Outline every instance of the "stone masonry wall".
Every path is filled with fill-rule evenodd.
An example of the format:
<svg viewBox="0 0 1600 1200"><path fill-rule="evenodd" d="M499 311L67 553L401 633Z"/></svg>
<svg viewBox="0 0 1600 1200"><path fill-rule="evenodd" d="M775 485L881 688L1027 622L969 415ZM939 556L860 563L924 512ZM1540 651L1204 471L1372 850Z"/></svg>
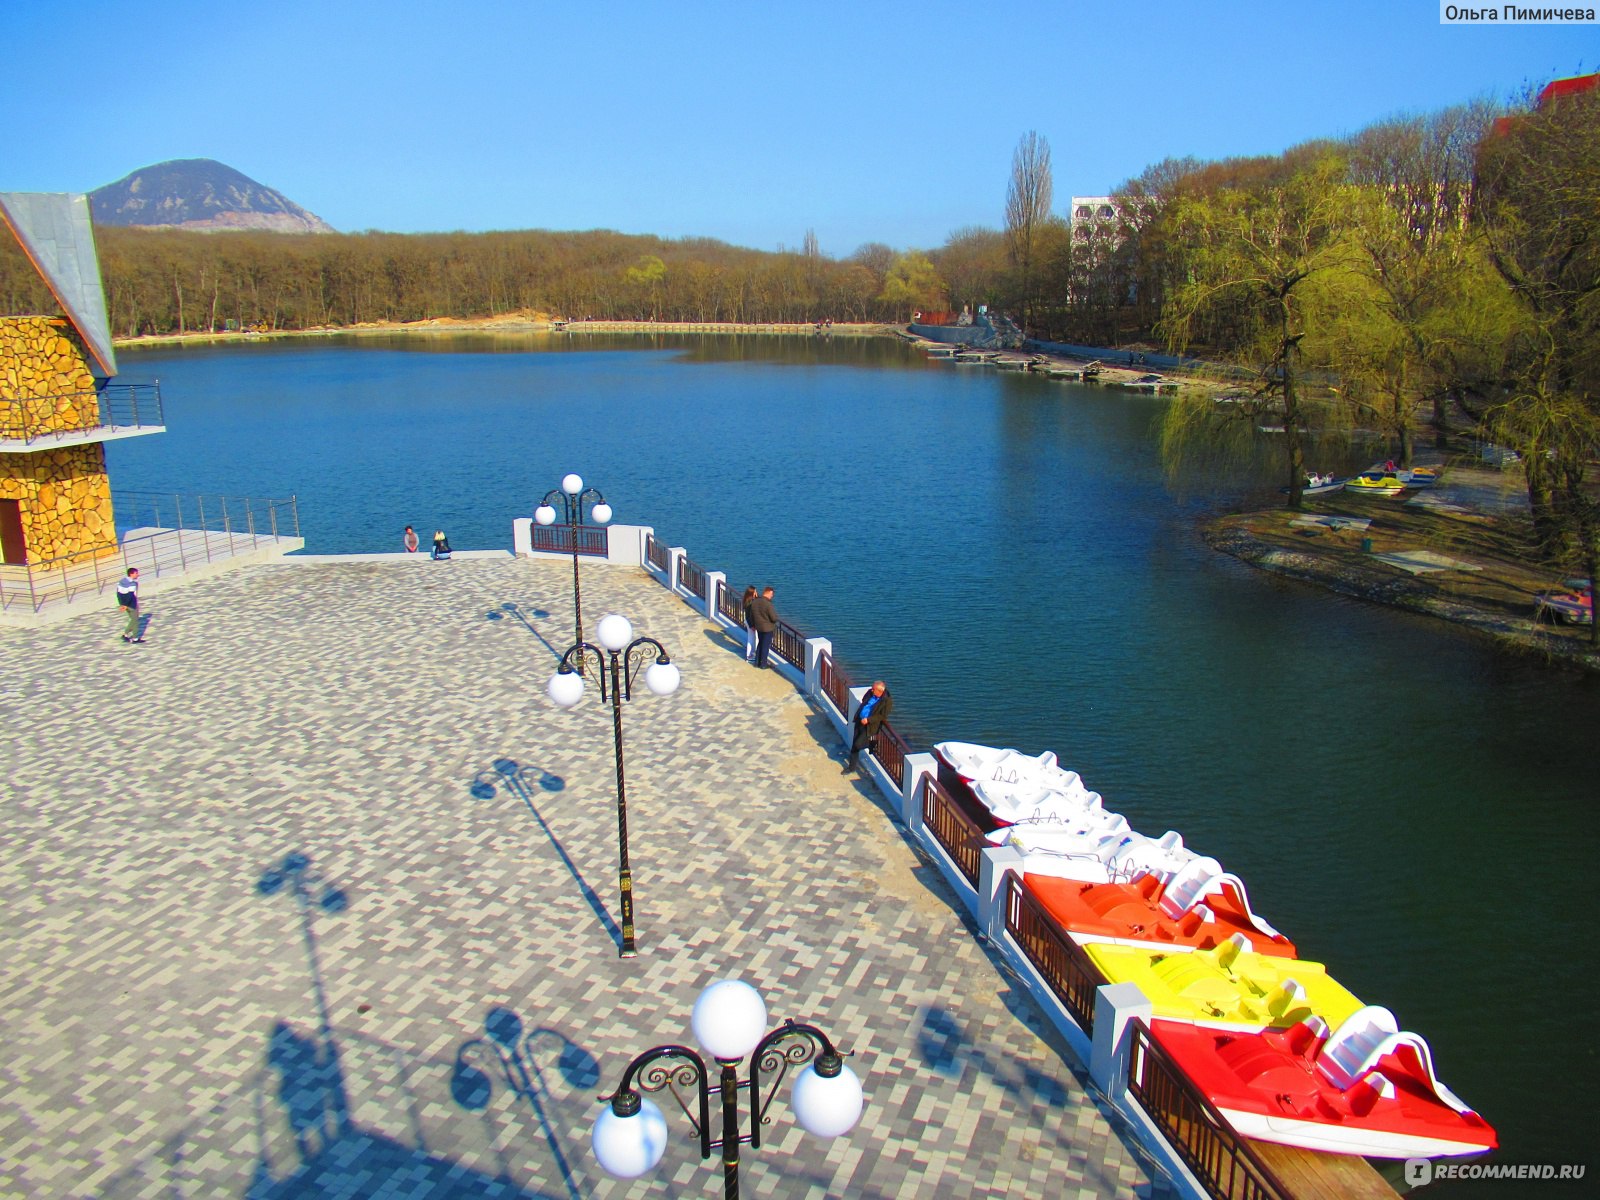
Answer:
<svg viewBox="0 0 1600 1200"><path fill-rule="evenodd" d="M82 555L85 560L117 552L117 545L103 443L94 443L21 453L0 453L0 500L19 500L28 560L35 564L65 555ZM0 317L0 439L53 431L62 432L95 427L100 417L86 352L75 330L64 319L35 316Z"/></svg>
<svg viewBox="0 0 1600 1200"><path fill-rule="evenodd" d="M88 365L88 356L75 329L64 319L35 316L0 317L0 437L35 436L42 432L61 432L91 428L100 421L94 379Z"/></svg>

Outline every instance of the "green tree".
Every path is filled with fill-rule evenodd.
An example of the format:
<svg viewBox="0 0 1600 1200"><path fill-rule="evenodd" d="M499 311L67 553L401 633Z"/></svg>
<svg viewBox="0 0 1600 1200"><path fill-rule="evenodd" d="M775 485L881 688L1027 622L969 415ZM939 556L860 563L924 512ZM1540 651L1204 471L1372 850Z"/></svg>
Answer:
<svg viewBox="0 0 1600 1200"><path fill-rule="evenodd" d="M898 256L888 271L879 300L891 308L908 314L916 310L941 310L947 302L947 287L926 255L914 251Z"/></svg>
<svg viewBox="0 0 1600 1200"><path fill-rule="evenodd" d="M1494 266L1507 283L1523 321L1510 353L1510 394L1488 414L1500 436L1521 451L1540 548L1553 557L1583 564L1592 581L1600 582L1600 511L1587 465L1600 457L1600 92L1590 90L1513 117L1484 145L1480 170L1481 218ZM1599 622L1592 633L1600 645Z"/></svg>
<svg viewBox="0 0 1600 1200"><path fill-rule="evenodd" d="M1352 187L1344 182L1345 163L1328 155L1257 188L1225 188L1209 195L1185 196L1174 205L1174 231L1185 251L1186 279L1169 296L1162 325L1173 350L1187 348L1203 328L1222 343L1216 347L1256 363L1262 396L1277 399L1282 411L1289 506L1298 510L1306 479L1301 430L1308 417L1303 374L1305 360L1332 313L1338 311L1359 282L1353 275L1354 253L1346 232L1355 198ZM1187 443L1205 435L1217 405L1176 402L1169 407L1162 443L1171 463L1182 458Z"/></svg>

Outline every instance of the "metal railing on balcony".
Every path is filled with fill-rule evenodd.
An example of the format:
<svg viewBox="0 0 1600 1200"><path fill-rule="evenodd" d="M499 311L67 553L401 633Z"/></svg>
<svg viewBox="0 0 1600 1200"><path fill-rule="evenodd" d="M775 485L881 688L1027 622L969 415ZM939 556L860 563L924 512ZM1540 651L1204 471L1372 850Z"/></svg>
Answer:
<svg viewBox="0 0 1600 1200"><path fill-rule="evenodd" d="M0 567L0 610L25 607L36 613L49 603L70 601L78 596L98 594L114 586L127 567L136 567L146 579L181 573L191 567L248 552L262 544L300 536L297 499L181 495L138 491L113 491L113 506L120 529L150 528L151 532L122 537L115 546L84 550L37 561Z"/></svg>
<svg viewBox="0 0 1600 1200"><path fill-rule="evenodd" d="M966 814L955 800L933 775L924 775L921 801L924 826L946 852L963 876L976 888L979 882L983 832Z"/></svg>
<svg viewBox="0 0 1600 1200"><path fill-rule="evenodd" d="M646 557L649 563L658 570L664 572L668 571L670 563L669 549L652 535L647 535L646 542Z"/></svg>
<svg viewBox="0 0 1600 1200"><path fill-rule="evenodd" d="M1144 1021L1135 1017L1130 1023L1128 1086L1131 1093L1210 1195L1221 1200L1290 1200L1295 1195L1259 1157L1161 1047Z"/></svg>
<svg viewBox="0 0 1600 1200"><path fill-rule="evenodd" d="M1092 1036L1096 989L1107 981L1093 962L1033 893L1019 875L1009 874L1005 886L1005 928L1016 944L1045 980L1052 992L1086 1034Z"/></svg>
<svg viewBox="0 0 1600 1200"><path fill-rule="evenodd" d="M545 526L534 523L530 525L530 548L535 551L570 554L574 552L574 528L567 525L555 525ZM581 525L576 527L576 553L581 556L604 557L609 556L609 535L607 526L593 526Z"/></svg>
<svg viewBox="0 0 1600 1200"><path fill-rule="evenodd" d="M822 690L840 714L848 720L851 715L850 709L849 680L838 666L830 654L823 652L819 659L819 677Z"/></svg>
<svg viewBox="0 0 1600 1200"><path fill-rule="evenodd" d="M255 497L231 497L218 494L185 494L118 488L111 492L117 527L123 530L150 528L165 532L186 531L252 539L300 536L297 498L271 499Z"/></svg>
<svg viewBox="0 0 1600 1200"><path fill-rule="evenodd" d="M792 626L779 620L773 636L772 647L780 658L803 671L805 670L805 636Z"/></svg>
<svg viewBox="0 0 1600 1200"><path fill-rule="evenodd" d="M159 427L164 426L164 412L158 383L148 384L109 384L97 391L86 391L0 401L0 440L20 441L26 444L45 442L65 436L100 431L109 434L132 428Z"/></svg>
<svg viewBox="0 0 1600 1200"><path fill-rule="evenodd" d="M889 723L884 722L873 744L872 753L886 773L900 789L904 789L904 758L911 749Z"/></svg>
<svg viewBox="0 0 1600 1200"><path fill-rule="evenodd" d="M717 610L720 615L740 627L744 626L743 604L724 580L719 580L717 587Z"/></svg>
<svg viewBox="0 0 1600 1200"><path fill-rule="evenodd" d="M705 601L707 597L707 581L706 574L703 569L684 556L680 568L680 581L683 587L698 599Z"/></svg>

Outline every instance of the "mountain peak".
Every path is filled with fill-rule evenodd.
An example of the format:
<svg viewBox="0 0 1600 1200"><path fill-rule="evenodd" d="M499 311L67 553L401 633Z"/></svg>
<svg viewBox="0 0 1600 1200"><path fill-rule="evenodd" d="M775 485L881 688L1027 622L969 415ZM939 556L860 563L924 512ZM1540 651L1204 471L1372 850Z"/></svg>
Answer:
<svg viewBox="0 0 1600 1200"><path fill-rule="evenodd" d="M213 159L176 159L145 167L89 193L94 222L103 226L173 227L202 230L262 229L295 233L335 232L328 224L278 192Z"/></svg>

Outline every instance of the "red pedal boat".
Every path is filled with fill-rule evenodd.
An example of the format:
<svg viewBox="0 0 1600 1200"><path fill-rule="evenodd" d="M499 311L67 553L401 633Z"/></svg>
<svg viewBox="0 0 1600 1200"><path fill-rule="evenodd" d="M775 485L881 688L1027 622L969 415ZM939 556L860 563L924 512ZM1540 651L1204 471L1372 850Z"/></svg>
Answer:
<svg viewBox="0 0 1600 1200"><path fill-rule="evenodd" d="M1243 883L1235 876L1215 870L1215 859L1197 859L1166 880L1149 873L1127 883L1095 883L1024 873L1024 883L1051 914L1079 942L1108 942L1138 945L1156 943L1172 950L1211 949L1242 933L1249 949L1261 954L1291 958L1298 957L1294 944L1251 910Z"/></svg>
<svg viewBox="0 0 1600 1200"><path fill-rule="evenodd" d="M1332 1035L1319 1016L1284 1030L1235 1032L1158 1019L1151 1024L1155 1040L1243 1136L1327 1152L1385 1158L1434 1157L1482 1153L1498 1145L1496 1132L1437 1079L1427 1043L1417 1034L1401 1031L1389 1010L1369 1005L1348 1017Z"/></svg>

